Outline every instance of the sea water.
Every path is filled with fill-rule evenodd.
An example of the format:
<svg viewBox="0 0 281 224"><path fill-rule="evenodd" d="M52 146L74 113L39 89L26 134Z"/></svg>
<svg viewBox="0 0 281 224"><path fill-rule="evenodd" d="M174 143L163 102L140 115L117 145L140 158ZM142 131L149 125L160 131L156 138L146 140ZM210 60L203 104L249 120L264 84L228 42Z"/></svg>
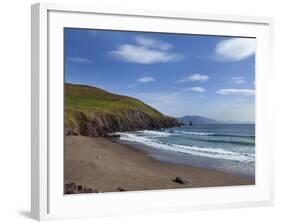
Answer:
<svg viewBox="0 0 281 224"><path fill-rule="evenodd" d="M126 142L143 144L149 146L142 148L155 158L164 162L191 165L204 168L219 170L247 177L254 178L255 174L255 124L196 124L191 126L187 125L179 127L156 130L147 130L132 132L126 132L118 133L121 135L120 140Z"/></svg>

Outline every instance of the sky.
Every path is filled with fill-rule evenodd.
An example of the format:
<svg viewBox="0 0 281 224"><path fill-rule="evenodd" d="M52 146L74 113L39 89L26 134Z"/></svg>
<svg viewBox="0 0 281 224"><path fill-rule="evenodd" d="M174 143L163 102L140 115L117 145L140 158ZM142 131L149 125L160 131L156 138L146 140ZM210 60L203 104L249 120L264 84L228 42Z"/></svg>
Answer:
<svg viewBox="0 0 281 224"><path fill-rule="evenodd" d="M251 38L199 35L139 32L112 31L106 30L73 29L65 28L64 32L65 48L65 82L70 83L91 85L113 93L125 95L137 98L150 105L166 115L180 117L187 115L195 115L204 116L221 121L232 121L255 122L255 60L256 38Z"/></svg>

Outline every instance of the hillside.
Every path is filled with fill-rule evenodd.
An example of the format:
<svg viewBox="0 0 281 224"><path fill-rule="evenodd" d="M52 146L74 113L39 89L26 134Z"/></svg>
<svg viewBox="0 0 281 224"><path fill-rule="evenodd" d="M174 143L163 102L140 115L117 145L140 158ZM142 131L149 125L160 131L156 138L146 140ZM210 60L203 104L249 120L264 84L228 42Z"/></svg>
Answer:
<svg viewBox="0 0 281 224"><path fill-rule="evenodd" d="M166 116L143 102L134 98L114 94L98 88L84 85L65 84L65 135L79 135L95 137L106 136L110 133L116 132L141 130L148 129L154 129L167 128L181 125L182 123L174 118Z"/></svg>
<svg viewBox="0 0 281 224"><path fill-rule="evenodd" d="M189 115L179 118L179 120L186 124L189 124L190 120L193 124L207 124L218 123L218 121L216 121L216 120L201 116L196 116L192 115L190 116Z"/></svg>

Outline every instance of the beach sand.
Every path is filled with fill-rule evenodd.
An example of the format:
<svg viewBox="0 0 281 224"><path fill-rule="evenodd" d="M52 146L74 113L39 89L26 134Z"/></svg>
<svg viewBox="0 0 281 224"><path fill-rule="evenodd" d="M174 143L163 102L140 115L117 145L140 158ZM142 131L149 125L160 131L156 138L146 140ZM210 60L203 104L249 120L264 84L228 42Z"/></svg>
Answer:
<svg viewBox="0 0 281 224"><path fill-rule="evenodd" d="M131 145L121 144L109 138L104 138L100 137L94 138L79 136L65 136L65 157L64 166L65 184L69 184L73 183L78 186L79 185L92 189L93 191L104 192L128 191L147 190L165 189L186 188L199 187L222 186L247 185L251 185L255 184L254 180L228 174L223 172L183 165L169 164L160 162L154 159L142 151L137 149ZM183 184L172 181L177 177L181 177L187 183Z"/></svg>

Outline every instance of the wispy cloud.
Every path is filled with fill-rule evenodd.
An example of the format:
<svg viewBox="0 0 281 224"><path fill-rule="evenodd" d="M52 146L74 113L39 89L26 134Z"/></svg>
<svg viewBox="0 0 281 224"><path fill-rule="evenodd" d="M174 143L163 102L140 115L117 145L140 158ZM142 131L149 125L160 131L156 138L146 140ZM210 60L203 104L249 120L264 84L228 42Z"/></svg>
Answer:
<svg viewBox="0 0 281 224"><path fill-rule="evenodd" d="M143 77L142 77L136 80L136 83L134 83L130 85L129 84L129 88L133 88L139 85L139 84L143 84L152 82L156 81L154 80L156 79L150 76L145 76Z"/></svg>
<svg viewBox="0 0 281 224"><path fill-rule="evenodd" d="M209 76L200 74L191 74L193 75L186 76L178 80L177 79L177 83L181 83L194 82L198 81L201 82L207 81L209 78Z"/></svg>
<svg viewBox="0 0 281 224"><path fill-rule="evenodd" d="M70 57L67 59L71 62L76 63L91 63L92 61L90 59L82 57Z"/></svg>
<svg viewBox="0 0 281 224"><path fill-rule="evenodd" d="M245 81L243 77L232 77L232 79L233 83L237 84L241 84L245 83Z"/></svg>
<svg viewBox="0 0 281 224"><path fill-rule="evenodd" d="M169 43L154 39L146 37L141 36L137 36L135 39L136 43L137 43L142 46L146 47L151 48L162 50L169 50L174 47Z"/></svg>
<svg viewBox="0 0 281 224"><path fill-rule="evenodd" d="M216 46L215 51L215 59L219 61L239 61L245 59L249 57L255 53L256 45L256 39L250 38L233 38L225 40L219 42Z"/></svg>
<svg viewBox="0 0 281 224"><path fill-rule="evenodd" d="M154 82L155 80L155 78L148 76L144 76L146 77L139 78L137 81L137 82L142 83Z"/></svg>
<svg viewBox="0 0 281 224"><path fill-rule="evenodd" d="M224 95L249 95L247 96L253 95L255 94L255 90L251 89L221 89L217 91L217 94Z"/></svg>
<svg viewBox="0 0 281 224"><path fill-rule="evenodd" d="M206 92L206 89L202 87L189 87L191 88L186 88L183 90L187 90L199 93L202 93Z"/></svg>
<svg viewBox="0 0 281 224"><path fill-rule="evenodd" d="M172 45L168 43L153 39L140 36L137 36L135 39L136 44L122 44L116 48L118 49L108 52L117 59L122 61L131 63L148 64L161 63L176 62L182 60L184 57L184 55L176 53L173 53L167 50L172 49Z"/></svg>
<svg viewBox="0 0 281 224"><path fill-rule="evenodd" d="M111 51L110 54L114 56L118 59L125 62L144 64L165 63L170 62L174 62L179 61L183 59L183 55L179 54L171 53L169 53L165 51L161 51L153 49L150 49L146 47L134 45L126 44L119 46L117 50Z"/></svg>

